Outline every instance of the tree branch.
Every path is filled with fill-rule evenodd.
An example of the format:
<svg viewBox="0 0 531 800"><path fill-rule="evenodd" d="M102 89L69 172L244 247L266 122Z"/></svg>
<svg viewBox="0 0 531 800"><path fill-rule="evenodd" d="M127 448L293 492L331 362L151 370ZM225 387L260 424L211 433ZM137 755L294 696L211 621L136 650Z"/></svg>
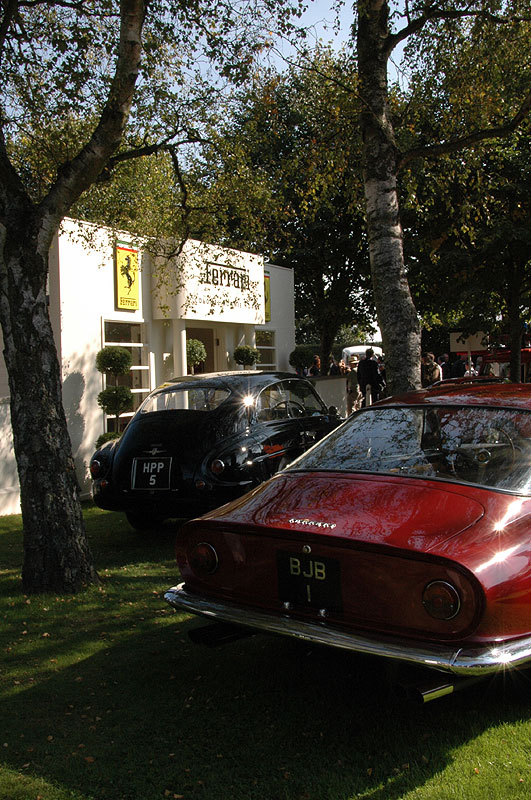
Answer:
<svg viewBox="0 0 531 800"><path fill-rule="evenodd" d="M0 25L0 64L2 60L2 55L7 34L12 21L14 19L18 6L17 0L8 0L4 5L3 16Z"/></svg>
<svg viewBox="0 0 531 800"><path fill-rule="evenodd" d="M105 172L101 179L105 179L116 166L121 163L138 158L145 157L161 152L169 152L171 155L176 148L186 144L193 144L197 143L206 144L212 144L212 140L208 139L197 134L191 134L186 138L176 141L172 141L177 133L172 133L159 142L153 144L131 149L117 154L109 159L105 167Z"/></svg>
<svg viewBox="0 0 531 800"><path fill-rule="evenodd" d="M411 149L401 156L398 166L399 170L412 160L419 158L430 158L464 149L475 145L484 140L504 137L515 131L531 112L531 90L524 100L520 108L513 118L505 125L482 129L464 137L434 145L430 145Z"/></svg>
<svg viewBox="0 0 531 800"><path fill-rule="evenodd" d="M407 14L408 24L394 34L389 34L386 41L385 52L389 55L395 47L411 35L420 31L428 22L449 19L461 19L474 17L483 19L498 24L513 24L517 22L531 21L531 17L522 17L510 16L504 17L493 14L484 10L476 10L466 9L462 10L452 9L452 10L436 7L432 10L428 9L425 13L412 20Z"/></svg>
<svg viewBox="0 0 531 800"><path fill-rule="evenodd" d="M58 225L71 206L96 179L121 141L131 106L136 82L138 76L141 48L141 37L146 9L144 0L120 0L120 27L118 57L115 72L105 107L102 112L97 126L90 139L73 160L62 165L59 171L55 182L39 207L42 229L41 247L48 247Z"/></svg>

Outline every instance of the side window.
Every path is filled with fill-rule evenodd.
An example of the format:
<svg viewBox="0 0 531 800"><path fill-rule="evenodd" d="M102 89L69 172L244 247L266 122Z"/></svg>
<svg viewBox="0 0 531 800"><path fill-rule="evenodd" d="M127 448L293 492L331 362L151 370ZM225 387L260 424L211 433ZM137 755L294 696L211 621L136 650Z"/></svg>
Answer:
<svg viewBox="0 0 531 800"><path fill-rule="evenodd" d="M284 419L289 417L287 397L283 384L275 384L265 388L258 397L256 403L256 414L258 422L264 422Z"/></svg>
<svg viewBox="0 0 531 800"><path fill-rule="evenodd" d="M315 414L325 414L326 410L318 397L314 392L311 386L299 381L288 381L283 384L288 401L288 406L291 416L295 417L304 416L311 416Z"/></svg>

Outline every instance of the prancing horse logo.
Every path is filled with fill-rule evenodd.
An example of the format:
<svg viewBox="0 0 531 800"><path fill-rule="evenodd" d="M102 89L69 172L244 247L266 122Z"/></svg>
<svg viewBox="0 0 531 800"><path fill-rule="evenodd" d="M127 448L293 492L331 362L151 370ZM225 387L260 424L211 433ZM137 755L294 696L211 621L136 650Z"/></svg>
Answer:
<svg viewBox="0 0 531 800"><path fill-rule="evenodd" d="M124 276L127 282L128 293L130 294L133 285L135 280L135 275L132 271L131 257L129 255L125 257L125 262L121 265L120 269L120 273Z"/></svg>

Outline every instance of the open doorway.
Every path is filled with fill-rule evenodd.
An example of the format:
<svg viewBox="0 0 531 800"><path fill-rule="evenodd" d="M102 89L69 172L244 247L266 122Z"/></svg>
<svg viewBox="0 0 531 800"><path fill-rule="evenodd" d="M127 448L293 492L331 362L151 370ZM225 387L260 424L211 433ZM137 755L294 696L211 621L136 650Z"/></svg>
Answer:
<svg viewBox="0 0 531 800"><path fill-rule="evenodd" d="M207 355L206 360L202 363L194 367L194 373L196 374L207 373L216 371L215 362L214 335L214 331L211 329L196 328L186 329L186 339L196 339L202 342L205 347Z"/></svg>

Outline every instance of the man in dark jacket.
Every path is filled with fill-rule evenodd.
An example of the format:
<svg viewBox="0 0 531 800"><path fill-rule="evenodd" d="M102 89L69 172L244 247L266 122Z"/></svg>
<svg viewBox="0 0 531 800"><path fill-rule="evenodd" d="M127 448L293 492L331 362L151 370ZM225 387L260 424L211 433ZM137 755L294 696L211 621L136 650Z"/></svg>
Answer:
<svg viewBox="0 0 531 800"><path fill-rule="evenodd" d="M463 377L467 369L466 360L462 356L458 356L456 360L453 364L451 368L451 378L458 377Z"/></svg>
<svg viewBox="0 0 531 800"><path fill-rule="evenodd" d="M365 353L365 357L359 364L357 372L359 388L363 397L362 405L366 406L366 399L367 387L371 386L371 402L377 401L382 385L382 381L379 372L377 363L373 360L374 352L372 348L368 348Z"/></svg>

